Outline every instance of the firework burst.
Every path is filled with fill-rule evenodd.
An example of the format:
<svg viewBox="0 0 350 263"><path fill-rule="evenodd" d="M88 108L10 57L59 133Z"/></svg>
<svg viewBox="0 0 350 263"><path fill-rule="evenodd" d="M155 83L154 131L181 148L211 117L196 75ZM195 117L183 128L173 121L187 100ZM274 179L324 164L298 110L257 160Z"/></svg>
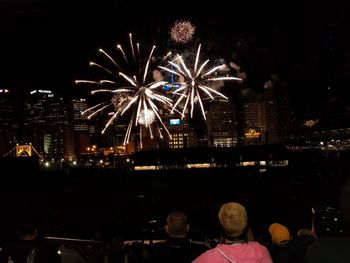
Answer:
<svg viewBox="0 0 350 263"><path fill-rule="evenodd" d="M178 20L180 21L176 21L174 25L171 27L169 32L170 34L171 39L175 42L179 43L184 44L192 40L193 36L195 32L196 27L190 22L185 20Z"/></svg>
<svg viewBox="0 0 350 263"><path fill-rule="evenodd" d="M169 132L163 123L159 114L159 108L172 109L172 100L162 94L163 87L167 82L159 78L153 79L151 66L154 62L154 56L155 46L152 47L146 59L143 59L140 52L140 43L134 44L132 34L129 34L129 39L130 51L126 52L120 44L115 45L119 60L102 49L99 49L99 53L111 64L113 68L108 68L95 62L90 62L90 66L99 68L104 73L110 77L96 81L94 80L76 80L76 84L85 83L99 86L99 88L92 91L91 94L102 93L108 93L112 96L109 102L105 103L100 103L86 110L82 114L90 118L97 114L105 111L110 108L114 109L103 129L102 134L115 121L126 113L130 114L130 119L127 128L124 140L124 145L129 142L133 126L134 127L140 126L140 143L142 148L142 130L147 128L152 139L157 132L160 138L163 138L162 129L170 136Z"/></svg>
<svg viewBox="0 0 350 263"><path fill-rule="evenodd" d="M169 68L161 66L158 67L172 74L176 75L179 79L180 88L176 89L173 93L179 97L173 105L172 111L176 110L176 107L184 100L184 104L182 112L182 119L185 112L189 107L191 119L192 118L195 105L198 103L200 107L204 119L206 119L203 103L203 98L209 98L213 100L217 96L228 99L225 95L211 87L215 82L229 80L237 80L241 81L241 79L236 77L219 75L218 72L226 68L226 64L215 66L207 70L206 69L209 59L200 64L199 64L201 45L199 45L196 56L193 68L191 70L187 65L181 56L177 54L176 58L168 63L173 67Z"/></svg>

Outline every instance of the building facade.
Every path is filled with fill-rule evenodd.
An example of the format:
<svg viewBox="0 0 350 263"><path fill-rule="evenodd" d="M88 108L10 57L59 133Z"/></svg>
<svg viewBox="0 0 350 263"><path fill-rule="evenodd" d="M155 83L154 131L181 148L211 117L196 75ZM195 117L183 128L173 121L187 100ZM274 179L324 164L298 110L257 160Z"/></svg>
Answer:
<svg viewBox="0 0 350 263"><path fill-rule="evenodd" d="M207 114L207 130L209 141L209 147L233 147L237 145L237 131L235 109L234 105L228 101L220 100L210 102L209 107Z"/></svg>
<svg viewBox="0 0 350 263"><path fill-rule="evenodd" d="M273 95L272 90L267 90L257 95L254 99L254 101L243 103L243 109L244 143L245 145L260 144L274 144L280 142L279 119L277 105Z"/></svg>
<svg viewBox="0 0 350 263"><path fill-rule="evenodd" d="M16 127L17 125L15 121L15 114L14 103L12 95L9 89L0 89L0 152L1 156L6 155L15 146L16 140Z"/></svg>
<svg viewBox="0 0 350 263"><path fill-rule="evenodd" d="M60 163L64 158L64 130L67 120L64 102L63 103L63 98L57 97L53 94L51 90L33 90L25 103L25 125L27 128L27 137L40 156L41 160L51 162L55 164Z"/></svg>

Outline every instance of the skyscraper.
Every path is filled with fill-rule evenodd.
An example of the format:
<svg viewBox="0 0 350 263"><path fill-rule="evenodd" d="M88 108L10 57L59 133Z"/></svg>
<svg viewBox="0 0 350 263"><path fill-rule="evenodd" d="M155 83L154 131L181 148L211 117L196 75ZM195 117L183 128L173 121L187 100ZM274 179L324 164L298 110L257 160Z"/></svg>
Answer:
<svg viewBox="0 0 350 263"><path fill-rule="evenodd" d="M0 89L0 152L1 156L9 152L14 147L16 139L16 125L14 116L15 114L14 104L12 98L10 90L6 89Z"/></svg>
<svg viewBox="0 0 350 263"><path fill-rule="evenodd" d="M28 137L34 147L40 155L43 160L55 163L60 163L64 156L63 137L64 124L66 120L64 103L62 98L58 97L55 97L51 90L34 90L30 92L28 100L25 104L26 125L28 129Z"/></svg>
<svg viewBox="0 0 350 263"><path fill-rule="evenodd" d="M82 153L87 151L86 149L90 146L89 123L87 117L81 114L88 108L87 101L82 98L80 99L75 99L70 101L68 109L69 125L70 129L67 128L67 134L71 130L73 136L70 137L70 140L67 139L65 142L65 146L67 158L73 148L74 156L74 160Z"/></svg>
<svg viewBox="0 0 350 263"><path fill-rule="evenodd" d="M235 109L233 104L228 101L224 100L217 100L209 103L209 109L207 115L207 129L210 147L231 147L237 145L237 129L236 124Z"/></svg>
<svg viewBox="0 0 350 263"><path fill-rule="evenodd" d="M249 145L250 144L263 144L276 143L280 142L279 130L278 115L276 102L273 95L272 90L265 90L256 96L253 101L244 103L243 106L244 132L244 143Z"/></svg>

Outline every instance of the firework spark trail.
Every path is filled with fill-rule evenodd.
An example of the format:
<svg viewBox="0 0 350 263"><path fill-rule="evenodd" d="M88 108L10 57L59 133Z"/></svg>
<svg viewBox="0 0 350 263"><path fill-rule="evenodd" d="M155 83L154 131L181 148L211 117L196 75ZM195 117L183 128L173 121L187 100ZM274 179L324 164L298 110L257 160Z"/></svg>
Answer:
<svg viewBox="0 0 350 263"><path fill-rule="evenodd" d="M112 105L113 104L109 104L107 105L106 105L100 108L89 115L88 116L87 118L89 119L98 113L102 111Z"/></svg>
<svg viewBox="0 0 350 263"><path fill-rule="evenodd" d="M125 53L121 45L119 44L117 44L117 49L119 49L122 54L124 59L126 63L129 63Z"/></svg>
<svg viewBox="0 0 350 263"><path fill-rule="evenodd" d="M101 133L103 133L120 117L129 112L130 117L124 139L124 144L128 143L130 139L133 127L140 126L140 143L142 146L142 132L144 128L148 130L152 139L155 136L154 127L161 138L163 138L162 129L171 137L159 114L160 109L164 108L169 110L173 107L171 99L162 94L163 90L163 86L167 84L167 81L157 80L156 81L149 77L152 72L151 67L153 55L157 46L152 47L145 62L141 57L140 44L136 42L136 48L135 50L132 34L129 34L130 51L126 52L120 44L116 44L116 50L120 59L115 58L109 53L102 49L98 49L99 53L109 61L113 63L113 70L95 62L90 62L90 65L101 69L113 77L113 80L107 79L102 79L98 81L92 80L76 80L76 84L89 84L103 86L99 89L93 90L90 94L103 93L109 93L114 95L109 103L100 103L86 110L82 114L89 114L88 119L95 115L110 107L114 107L114 113L107 121ZM168 53L162 62L172 53ZM136 68L131 63L136 63ZM119 83L125 83L120 86Z"/></svg>
<svg viewBox="0 0 350 263"><path fill-rule="evenodd" d="M162 67L164 66L157 66L160 68L183 79L183 81L178 83L182 86L174 91L173 94L179 96L173 105L172 112L179 106L181 102L185 99L185 102L181 113L183 119L187 107L190 107L190 116L192 119L195 105L198 102L200 108L204 119L206 120L206 117L203 102L203 98L209 98L214 100L216 95L228 100L228 98L224 94L210 87L212 82L227 80L241 80L240 78L229 76L223 76L218 74L218 71L225 67L225 64L215 66L206 71L205 68L209 62L209 59L200 64L200 59L201 43L197 50L193 68L193 71L186 64L186 63L178 53L176 59L168 62L173 68ZM177 59L179 63L174 63ZM201 94L206 96L202 98Z"/></svg>
<svg viewBox="0 0 350 263"><path fill-rule="evenodd" d="M138 43L136 44L137 48L138 55L139 61L137 62L140 62L140 55L141 57L140 48L140 44Z"/></svg>
<svg viewBox="0 0 350 263"><path fill-rule="evenodd" d="M162 62L166 60L170 55L171 57L172 52L171 51L169 52L163 57Z"/></svg>
<svg viewBox="0 0 350 263"><path fill-rule="evenodd" d="M129 37L130 43L132 54L133 57L135 62L136 62L136 58L133 44L132 35L133 34L129 33Z"/></svg>
<svg viewBox="0 0 350 263"><path fill-rule="evenodd" d="M86 83L95 84L102 84L98 81L84 80L76 80L75 83L76 84Z"/></svg>
<svg viewBox="0 0 350 263"><path fill-rule="evenodd" d="M120 68L120 67L112 57L102 49L99 49L99 52L105 55L116 67Z"/></svg>
<svg viewBox="0 0 350 263"><path fill-rule="evenodd" d="M86 111L81 112L81 115L85 115L85 113L90 112L88 111L95 110L93 109L100 107L98 106L104 105L104 103L100 103L96 105L85 110Z"/></svg>
<svg viewBox="0 0 350 263"><path fill-rule="evenodd" d="M153 46L148 59L146 65L145 71L144 72L143 83L145 82L148 71L149 64L153 53L155 48L157 47Z"/></svg>

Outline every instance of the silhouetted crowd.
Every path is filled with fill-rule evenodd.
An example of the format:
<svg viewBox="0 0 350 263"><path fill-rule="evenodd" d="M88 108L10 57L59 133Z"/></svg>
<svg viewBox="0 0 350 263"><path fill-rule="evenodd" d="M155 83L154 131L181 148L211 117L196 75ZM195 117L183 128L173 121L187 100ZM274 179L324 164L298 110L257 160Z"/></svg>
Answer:
<svg viewBox="0 0 350 263"><path fill-rule="evenodd" d="M347 219L340 210L332 207L324 206L317 208L312 208L312 217L310 229L300 229L295 234L290 232L289 227L277 222L272 222L266 230L267 238L260 236L255 237L249 222L246 209L242 204L235 202L228 202L221 205L217 215L221 230L220 237L210 240L206 238L195 240L188 236L190 226L186 214L180 211L173 211L167 216L164 230L167 236L166 240L156 240L127 242L120 236L116 236L109 240L104 240L82 244L72 242L68 239L60 242L51 242L51 239L40 237L37 226L29 221L17 226L17 239L3 242L0 252L0 263L41 263L45 262L70 263L123 263L146 262L152 263L161 262L183 262L204 263L208 262L227 263L257 262L264 263L321 263L325 262L340 263L350 263L350 235L345 223Z"/></svg>

